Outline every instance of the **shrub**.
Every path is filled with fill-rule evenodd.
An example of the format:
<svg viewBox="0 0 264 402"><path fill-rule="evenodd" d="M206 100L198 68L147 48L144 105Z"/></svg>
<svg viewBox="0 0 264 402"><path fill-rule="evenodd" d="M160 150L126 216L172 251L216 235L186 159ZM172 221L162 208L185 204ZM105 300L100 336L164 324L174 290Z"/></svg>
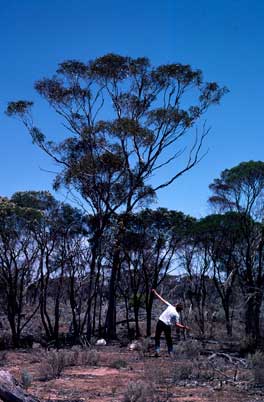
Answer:
<svg viewBox="0 0 264 402"><path fill-rule="evenodd" d="M73 348L67 353L66 360L66 365L69 366L75 366L80 364L80 350Z"/></svg>
<svg viewBox="0 0 264 402"><path fill-rule="evenodd" d="M144 382L140 380L136 381L133 381L129 382L128 386L123 398L123 402L148 402L153 400L153 392L149 384L147 384Z"/></svg>
<svg viewBox="0 0 264 402"><path fill-rule="evenodd" d="M41 369L40 376L41 374L41 379L46 380L53 378L59 378L62 372L66 365L67 361L66 353L62 350L58 351L53 350L55 351L50 351L47 356L46 361L45 363L41 365Z"/></svg>
<svg viewBox="0 0 264 402"><path fill-rule="evenodd" d="M125 360L119 359L114 361L110 364L111 369L112 368L120 369L122 368L126 368L127 366L127 362Z"/></svg>
<svg viewBox="0 0 264 402"><path fill-rule="evenodd" d="M80 358L80 364L82 365L86 365L97 366L99 362L99 353L94 349L87 349L89 350L84 350L79 354Z"/></svg>
<svg viewBox="0 0 264 402"><path fill-rule="evenodd" d="M175 353L177 357L177 358L184 357L195 359L199 356L202 350L202 346L200 342L191 339L191 340L182 341L178 342L175 349Z"/></svg>
<svg viewBox="0 0 264 402"><path fill-rule="evenodd" d="M178 381L190 379L193 376L194 372L195 369L193 364L191 363L187 363L187 364L179 366L176 367L176 369L173 374L173 381L176 382Z"/></svg>
<svg viewBox="0 0 264 402"><path fill-rule="evenodd" d="M87 365L96 366L99 361L99 354L95 349L83 350L75 349L70 351L64 350L55 351L55 350L50 351L45 357L45 362L41 366L40 375L40 379L44 381L48 380L52 378L59 378L61 374L65 367L79 365Z"/></svg>
<svg viewBox="0 0 264 402"><path fill-rule="evenodd" d="M26 390L31 386L32 382L32 377L30 373L25 369L21 372L21 383L22 385Z"/></svg>

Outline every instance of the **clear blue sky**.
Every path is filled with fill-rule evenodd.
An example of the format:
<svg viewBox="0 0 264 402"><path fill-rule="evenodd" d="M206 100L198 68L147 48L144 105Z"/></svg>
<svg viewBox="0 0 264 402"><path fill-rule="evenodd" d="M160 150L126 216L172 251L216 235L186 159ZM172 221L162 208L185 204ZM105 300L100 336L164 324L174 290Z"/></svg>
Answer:
<svg viewBox="0 0 264 402"><path fill-rule="evenodd" d="M263 96L264 48L264 2L257 0L136 0L129 2L117 0L37 0L1 0L0 47L1 54L0 73L1 81L0 92L0 196L11 196L15 191L51 189L52 175L42 170L56 170L47 157L33 145L28 134L19 122L4 116L7 101L19 99L31 99L37 103L35 117L45 131L52 137L57 135L58 126L54 124L47 109L33 90L35 80L51 75L55 70L58 63L66 59L79 59L85 61L110 52L133 56L148 56L154 64L181 62L203 70L206 80L214 80L231 89L219 107L214 107L206 116L207 123L212 129L205 146L210 152L199 165L167 189L159 193L158 205L177 210L199 217L209 212L207 201L209 193L208 185L225 169L247 160L262 160L264 156L264 100Z"/></svg>

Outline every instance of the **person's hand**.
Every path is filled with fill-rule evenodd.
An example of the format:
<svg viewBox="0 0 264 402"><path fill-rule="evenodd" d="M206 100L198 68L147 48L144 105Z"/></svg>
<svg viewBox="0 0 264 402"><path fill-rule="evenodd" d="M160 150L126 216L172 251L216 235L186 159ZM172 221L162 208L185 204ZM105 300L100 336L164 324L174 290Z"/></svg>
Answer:
<svg viewBox="0 0 264 402"><path fill-rule="evenodd" d="M151 292L156 294L156 290L155 289L151 289Z"/></svg>
<svg viewBox="0 0 264 402"><path fill-rule="evenodd" d="M192 330L191 329L190 327L186 326L185 325L185 330L188 331Z"/></svg>

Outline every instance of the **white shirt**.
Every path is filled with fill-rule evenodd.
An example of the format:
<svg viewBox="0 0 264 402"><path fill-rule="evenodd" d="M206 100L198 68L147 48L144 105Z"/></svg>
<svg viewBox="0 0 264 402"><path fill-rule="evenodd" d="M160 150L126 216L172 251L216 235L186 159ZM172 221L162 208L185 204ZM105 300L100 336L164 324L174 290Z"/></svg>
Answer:
<svg viewBox="0 0 264 402"><path fill-rule="evenodd" d="M169 304L165 311L160 315L159 320L161 320L164 324L168 325L172 325L180 322L180 316L175 307Z"/></svg>

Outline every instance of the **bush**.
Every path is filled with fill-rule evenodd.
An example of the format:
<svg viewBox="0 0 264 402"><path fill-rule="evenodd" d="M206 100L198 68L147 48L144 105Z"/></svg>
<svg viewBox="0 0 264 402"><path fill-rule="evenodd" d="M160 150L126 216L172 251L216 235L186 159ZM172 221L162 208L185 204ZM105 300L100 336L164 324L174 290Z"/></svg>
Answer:
<svg viewBox="0 0 264 402"><path fill-rule="evenodd" d="M32 377L30 373L25 369L24 369L21 374L21 383L22 385L26 390L31 386L32 382Z"/></svg>
<svg viewBox="0 0 264 402"><path fill-rule="evenodd" d="M192 363L188 363L188 364L177 366L176 369L173 374L173 381L176 382L178 381L190 379L193 376L195 368L194 367Z"/></svg>
<svg viewBox="0 0 264 402"><path fill-rule="evenodd" d="M128 385L127 389L124 395L123 402L148 402L153 400L153 392L149 384L147 384L144 382L140 380L136 381L131 381Z"/></svg>
<svg viewBox="0 0 264 402"><path fill-rule="evenodd" d="M114 361L110 364L111 369L112 368L120 369L122 368L126 368L127 366L127 362L125 360L119 359Z"/></svg>
<svg viewBox="0 0 264 402"><path fill-rule="evenodd" d="M40 376L41 374L41 379L46 380L54 378L59 378L63 370L67 364L67 359L65 351L61 350L59 351L55 351L55 350L48 353L46 362L42 365L41 364L41 369Z"/></svg>
<svg viewBox="0 0 264 402"><path fill-rule="evenodd" d="M195 340L185 340L187 341L182 341L178 342L175 349L175 353L177 357L177 359L183 357L191 358L192 359L196 359L200 354L202 350L202 346L201 343Z"/></svg>
<svg viewBox="0 0 264 402"><path fill-rule="evenodd" d="M67 353L66 358L66 365L69 366L75 366L80 364L80 357L81 351L75 347Z"/></svg>
<svg viewBox="0 0 264 402"><path fill-rule="evenodd" d="M83 365L97 366L99 362L99 353L94 349L90 349L88 350L83 350L83 351L79 353L80 359L80 364Z"/></svg>

